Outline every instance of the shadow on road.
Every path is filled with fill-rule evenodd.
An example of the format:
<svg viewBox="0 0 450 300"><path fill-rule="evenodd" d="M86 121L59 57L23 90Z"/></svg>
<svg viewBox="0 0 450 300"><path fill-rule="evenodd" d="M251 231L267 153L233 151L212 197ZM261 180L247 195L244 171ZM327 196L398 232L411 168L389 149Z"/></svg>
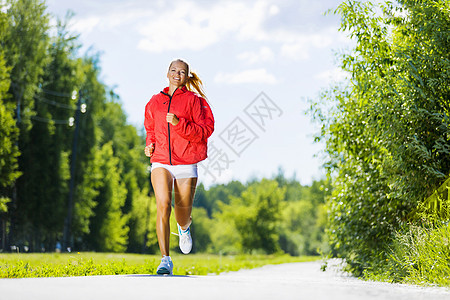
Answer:
<svg viewBox="0 0 450 300"><path fill-rule="evenodd" d="M124 277L180 277L193 278L193 276L185 275L164 275L146 274L131 274L129 275L124 275Z"/></svg>

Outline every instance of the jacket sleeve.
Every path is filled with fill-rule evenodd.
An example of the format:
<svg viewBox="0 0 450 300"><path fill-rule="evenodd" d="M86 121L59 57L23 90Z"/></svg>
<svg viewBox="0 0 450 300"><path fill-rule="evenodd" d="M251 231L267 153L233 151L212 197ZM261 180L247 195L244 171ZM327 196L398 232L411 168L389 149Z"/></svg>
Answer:
<svg viewBox="0 0 450 300"><path fill-rule="evenodd" d="M214 117L210 107L206 100L200 97L196 98L200 101L196 101L192 108L192 121L185 118L179 118L179 123L175 126L173 126L174 130L183 138L193 142L197 142L206 141L210 137L214 130Z"/></svg>
<svg viewBox="0 0 450 300"><path fill-rule="evenodd" d="M146 144L147 146L156 141L155 136L154 125L154 121L150 107L151 99L147 104L145 108L145 113L144 126L146 130Z"/></svg>

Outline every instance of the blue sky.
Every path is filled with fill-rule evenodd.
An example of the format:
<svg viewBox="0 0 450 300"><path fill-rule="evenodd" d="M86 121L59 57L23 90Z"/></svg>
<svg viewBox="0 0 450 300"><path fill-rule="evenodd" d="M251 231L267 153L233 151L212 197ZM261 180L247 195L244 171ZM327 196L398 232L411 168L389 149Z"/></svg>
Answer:
<svg viewBox="0 0 450 300"><path fill-rule="evenodd" d="M216 131L210 139L210 158L201 164L199 180L206 185L227 182L234 179L244 182L252 178L272 177L282 168L287 177L295 176L302 184L310 184L313 179L320 179L323 175L320 159L315 157L324 146L313 143L313 134L319 129L304 112L308 106L307 98L317 98L321 90L328 87L333 81L342 80L343 74L337 69L335 52L349 47L350 43L345 34L338 32L339 18L334 15L324 15L325 11L338 5L339 0L265 0L245 1L205 0L169 1L129 0L125 1L87 0L68 1L47 0L48 11L56 16L63 17L69 9L75 13L69 28L80 35L84 51L90 47L101 53L102 80L120 96L128 121L139 129L143 128L144 108L149 98L167 85L166 74L169 62L175 58L183 58L189 62L192 70L196 71L204 82L207 95L216 119Z"/></svg>

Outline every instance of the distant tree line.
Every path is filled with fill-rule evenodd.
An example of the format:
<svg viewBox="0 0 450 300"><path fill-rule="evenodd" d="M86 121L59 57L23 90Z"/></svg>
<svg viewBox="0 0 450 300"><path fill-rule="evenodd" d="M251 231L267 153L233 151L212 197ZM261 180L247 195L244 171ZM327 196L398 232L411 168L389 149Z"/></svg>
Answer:
<svg viewBox="0 0 450 300"><path fill-rule="evenodd" d="M216 185L206 190L200 185L197 190L194 206L193 217L194 221L192 229L194 241L194 250L213 253L233 254L240 253L287 253L291 255L318 255L328 249L325 231L327 220L327 211L325 199L332 192L326 181L315 181L309 186L302 186L296 179L286 179L281 170L275 178L250 181L245 184L235 181L225 184Z"/></svg>

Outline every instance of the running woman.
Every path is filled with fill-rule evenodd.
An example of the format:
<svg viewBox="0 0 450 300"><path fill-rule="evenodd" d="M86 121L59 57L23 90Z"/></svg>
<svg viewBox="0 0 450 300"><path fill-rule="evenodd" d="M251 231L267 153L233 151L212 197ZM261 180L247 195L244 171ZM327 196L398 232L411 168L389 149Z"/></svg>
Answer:
<svg viewBox="0 0 450 300"><path fill-rule="evenodd" d="M157 209L157 215L156 228L159 246L162 257L161 262L157 269L159 275L173 275L173 264L169 254L170 225L169 220L172 208L172 191L174 191L174 210L177 223L179 239L179 246L183 254L188 254L192 248L192 240L190 230L192 219L191 214L197 181L197 163L207 158L207 140L214 131L214 117L204 94L202 82L196 74L190 70L188 63L178 58L170 63L167 75L169 86L159 93L153 96L145 107L145 119L144 123L147 134L145 152L146 156L150 157L151 167L151 179L156 199Z"/></svg>

